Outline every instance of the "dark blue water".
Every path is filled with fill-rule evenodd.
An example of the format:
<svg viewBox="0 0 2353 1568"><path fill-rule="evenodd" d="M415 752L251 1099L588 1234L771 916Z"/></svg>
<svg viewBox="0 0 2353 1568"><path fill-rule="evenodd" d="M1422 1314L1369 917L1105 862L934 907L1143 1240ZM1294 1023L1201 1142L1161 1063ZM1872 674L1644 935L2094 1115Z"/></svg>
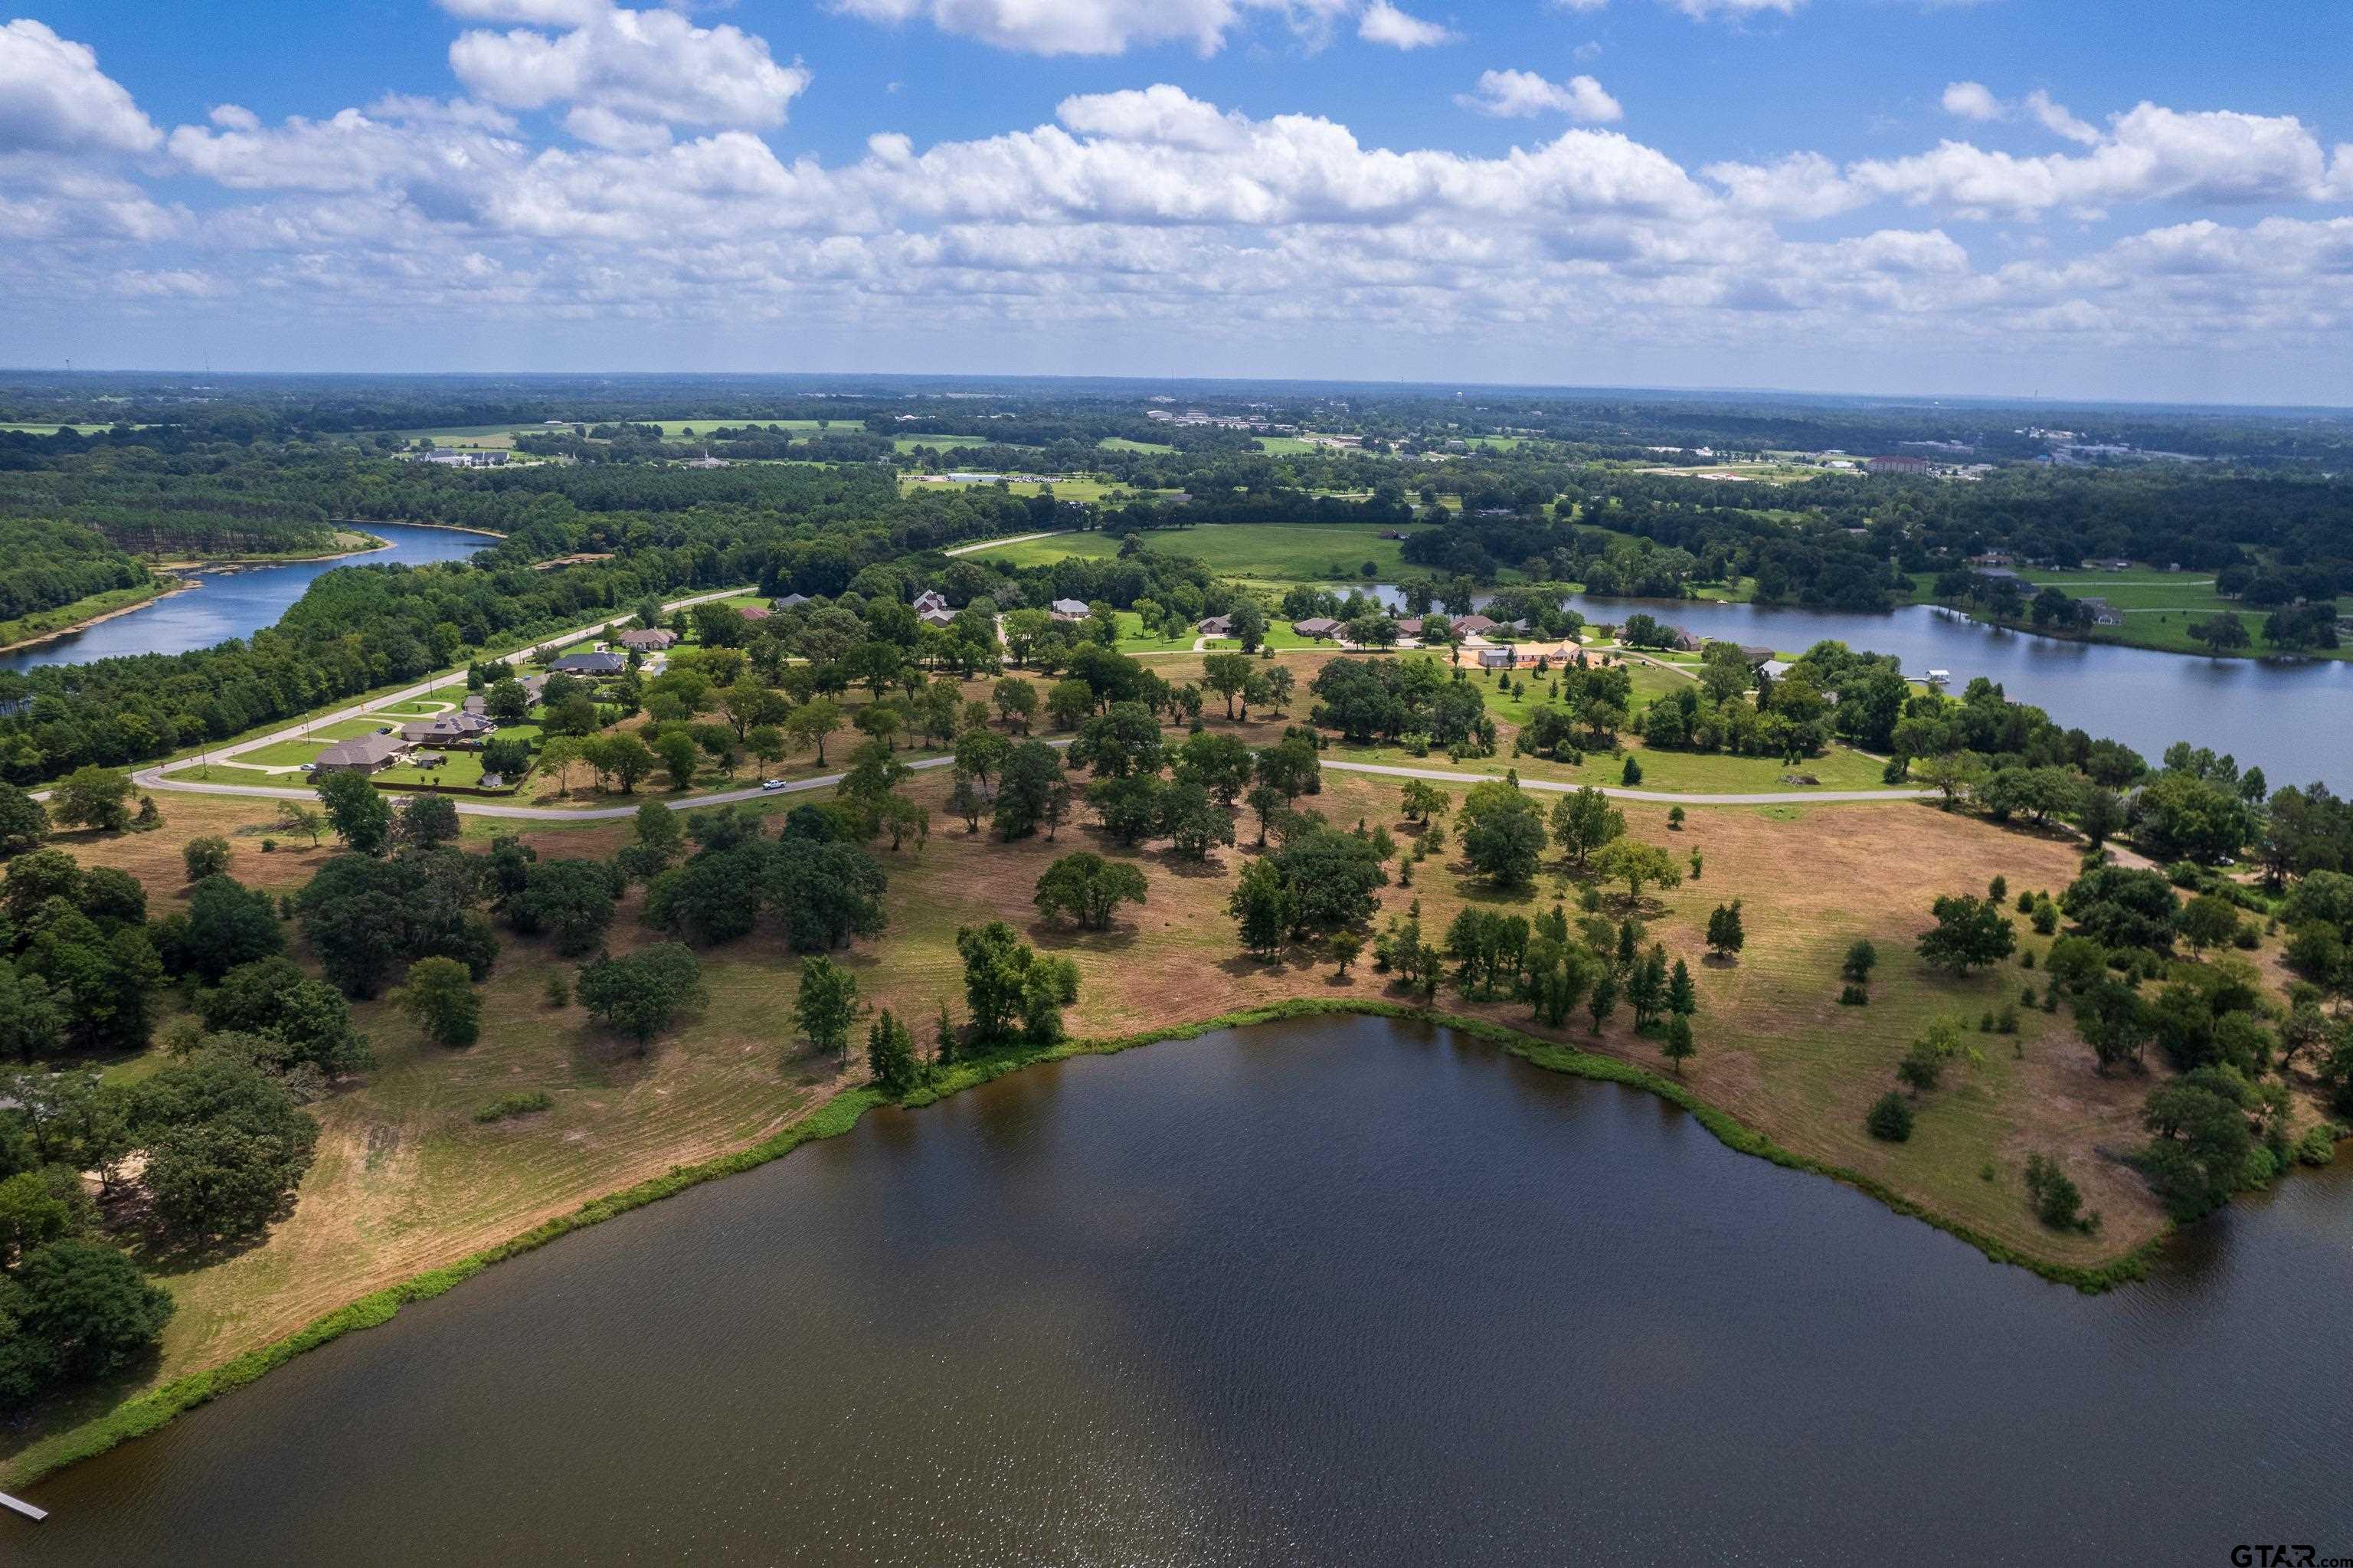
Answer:
<svg viewBox="0 0 2353 1568"><path fill-rule="evenodd" d="M1023 1072L924 1111L873 1114L850 1133L531 1253L30 1491L54 1516L37 1531L0 1517L0 1551L26 1564L675 1563L868 1564L2227 1563L2237 1542L2284 1540L2353 1554L2344 1406L2353 1332L2353 1171L2303 1172L2193 1231L2146 1281L2096 1298L2043 1282L1837 1184L1728 1151L1685 1113L1638 1091L1548 1075L1449 1033L1369 1019L1274 1025Z"/></svg>
<svg viewBox="0 0 2353 1568"><path fill-rule="evenodd" d="M2010 699L2042 706L2060 724L2128 744L2153 762L2171 742L2186 739L2262 767L2272 787L2323 780L2340 792L2353 787L2353 661L2218 659L2059 640L1995 628L1926 605L1872 614L1701 601L1661 602L1570 595L1563 602L1592 621L1615 624L1644 609L1698 636L1798 652L1823 639L1898 657L1908 676L1947 669L1955 694L1979 675L2000 683ZM1396 602L1394 590L1383 586L1384 602Z"/></svg>
<svg viewBox="0 0 2353 1568"><path fill-rule="evenodd" d="M194 579L202 585L65 638L0 656L0 669L17 671L147 652L174 653L210 646L272 626L319 576L340 567L360 565L414 565L466 558L496 541L480 535L410 525L371 523L356 526L391 543L393 548L321 561L205 572Z"/></svg>

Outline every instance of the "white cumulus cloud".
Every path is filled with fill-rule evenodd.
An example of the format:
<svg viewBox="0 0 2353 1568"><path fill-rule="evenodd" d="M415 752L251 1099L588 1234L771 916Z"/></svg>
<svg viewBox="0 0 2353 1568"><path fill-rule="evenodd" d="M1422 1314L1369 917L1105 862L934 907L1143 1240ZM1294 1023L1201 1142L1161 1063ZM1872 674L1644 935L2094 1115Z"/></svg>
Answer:
<svg viewBox="0 0 2353 1568"><path fill-rule="evenodd" d="M99 69L95 51L84 44L66 39L37 20L17 19L0 25L0 153L142 153L155 147L162 135L124 88Z"/></svg>
<svg viewBox="0 0 2353 1568"><path fill-rule="evenodd" d="M1405 50L1433 47L1454 41L1457 36L1445 26L1410 15L1386 0L1372 0L1359 20L1358 36L1366 41Z"/></svg>
<svg viewBox="0 0 2353 1568"><path fill-rule="evenodd" d="M1518 69L1483 71L1472 92L1456 95L1455 101L1461 106L1490 116L1528 118L1556 111L1580 122L1609 122L1623 119L1623 108L1591 75L1577 75L1565 83L1556 83L1535 72Z"/></svg>
<svg viewBox="0 0 2353 1568"><path fill-rule="evenodd" d="M466 31L449 48L451 69L476 98L505 109L531 111L564 104L566 129L581 140L607 147L649 152L668 143L672 124L758 130L783 124L790 103L810 82L806 68L776 62L765 39L726 24L703 28L671 10L631 10L596 0L444 0L460 15L541 21L562 30Z"/></svg>

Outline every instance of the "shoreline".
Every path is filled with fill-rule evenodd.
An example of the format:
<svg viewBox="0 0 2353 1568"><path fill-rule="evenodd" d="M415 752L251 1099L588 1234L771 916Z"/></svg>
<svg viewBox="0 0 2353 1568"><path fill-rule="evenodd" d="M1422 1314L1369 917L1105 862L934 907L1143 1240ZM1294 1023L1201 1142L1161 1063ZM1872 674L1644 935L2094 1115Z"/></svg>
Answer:
<svg viewBox="0 0 2353 1568"><path fill-rule="evenodd" d="M269 1372L345 1334L389 1322L406 1305L439 1297L490 1267L593 1225L710 1181L765 1166L810 1141L845 1134L871 1109L893 1103L915 1110L1036 1064L1101 1055L1286 1019L1366 1015L1421 1023L1472 1038L1544 1070L1641 1089L1686 1110L1725 1147L1788 1169L1830 1178L1978 1249L1989 1262L2017 1266L2053 1284L2096 1295L2147 1276L2156 1256L2180 1228L2175 1224L2097 1266L2057 1264L2022 1253L1956 1220L1948 1220L1867 1175L1794 1152L1703 1099L1690 1086L1624 1059L1545 1040L1484 1019L1374 999L1303 998L1102 1040L1069 1041L1042 1048L1013 1047L949 1067L942 1079L894 1102L869 1084L843 1089L791 1125L758 1143L631 1183L448 1264L375 1289L296 1330L207 1369L182 1375L78 1425L37 1440L0 1466L0 1485L23 1490L58 1470L161 1429L176 1415L252 1383Z"/></svg>
<svg viewBox="0 0 2353 1568"><path fill-rule="evenodd" d="M147 597L26 639L0 644L0 654L43 646L80 633L106 621L151 608L174 596L195 589L198 585L164 567L151 568L158 577L156 591Z"/></svg>
<svg viewBox="0 0 2353 1568"><path fill-rule="evenodd" d="M2216 651L2182 649L2121 637L2103 637L2092 631L2061 630L2012 622L1980 615L1968 609L1929 597L1907 601L1948 614L1985 629L2078 646L2126 649L2184 659L2224 660L2284 664L2321 663L2353 660L2353 650L2316 648L2291 652L2249 648ZM2238 611L2225 610L2217 613L2232 614Z"/></svg>

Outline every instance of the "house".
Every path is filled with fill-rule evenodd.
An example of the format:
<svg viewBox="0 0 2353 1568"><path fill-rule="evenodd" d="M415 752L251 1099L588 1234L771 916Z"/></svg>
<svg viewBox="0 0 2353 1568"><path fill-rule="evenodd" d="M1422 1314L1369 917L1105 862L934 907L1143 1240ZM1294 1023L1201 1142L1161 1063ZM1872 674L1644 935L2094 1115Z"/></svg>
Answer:
<svg viewBox="0 0 2353 1568"><path fill-rule="evenodd" d="M2125 622L2124 614L2103 598L2086 597L2078 601L2089 614L2091 624L2097 626L2122 626Z"/></svg>
<svg viewBox="0 0 2353 1568"><path fill-rule="evenodd" d="M1778 679L1787 674L1793 666L1791 662L1776 659L1767 661L1758 667L1758 673L1767 679Z"/></svg>
<svg viewBox="0 0 2353 1568"><path fill-rule="evenodd" d="M460 711L409 722L401 726L400 736L410 745L476 746L497 728L484 716Z"/></svg>
<svg viewBox="0 0 2353 1568"><path fill-rule="evenodd" d="M468 715L481 715L486 714L486 698L480 694L471 694L463 699L462 711Z"/></svg>
<svg viewBox="0 0 2353 1568"><path fill-rule="evenodd" d="M934 590L928 589L916 596L913 602L913 608L919 616L925 611L933 609L944 610L949 609L949 605L944 595Z"/></svg>
<svg viewBox="0 0 2353 1568"><path fill-rule="evenodd" d="M1572 664L1582 650L1573 640L1551 643L1521 643L1457 651L1453 662L1461 663L1465 654L1470 655L1480 668L1491 670L1533 670L1541 662L1552 668Z"/></svg>
<svg viewBox="0 0 2353 1568"><path fill-rule="evenodd" d="M373 735L336 743L322 749L313 760L313 772L320 774L341 772L374 773L405 757L410 747L404 736L396 735Z"/></svg>
<svg viewBox="0 0 2353 1568"><path fill-rule="evenodd" d="M620 633L616 640L625 648L642 652L663 652L677 644L680 640L676 633L666 629L636 629Z"/></svg>
<svg viewBox="0 0 2353 1568"><path fill-rule="evenodd" d="M1868 471L1876 474L1898 473L1912 474L1926 474L1934 471L1930 460L1912 455L1894 455L1870 458L1865 465Z"/></svg>
<svg viewBox="0 0 2353 1568"><path fill-rule="evenodd" d="M927 608L919 612L917 617L919 623L924 626L944 629L954 625L956 619L954 613L941 608Z"/></svg>
<svg viewBox="0 0 2353 1568"><path fill-rule="evenodd" d="M1740 652L1745 661L1753 668L1760 667L1775 660L1776 651L1769 647L1741 645Z"/></svg>
<svg viewBox="0 0 2353 1568"><path fill-rule="evenodd" d="M737 608L739 614L746 620L754 623L764 621L771 617L772 612L768 608L758 606L742 606Z"/></svg>
<svg viewBox="0 0 2353 1568"><path fill-rule="evenodd" d="M1068 599L1059 599L1051 602L1050 609L1055 621L1070 623L1086 620L1090 613L1090 608L1085 602Z"/></svg>
<svg viewBox="0 0 2353 1568"><path fill-rule="evenodd" d="M2015 565L2015 559L2010 553L1999 551L1989 551L1967 557L1966 564L1974 567L2010 567Z"/></svg>
<svg viewBox="0 0 2353 1568"><path fill-rule="evenodd" d="M1335 638L1340 633L1342 623L1335 619L1327 617L1314 617L1293 622L1292 630L1296 635L1318 641Z"/></svg>
<svg viewBox="0 0 2353 1568"><path fill-rule="evenodd" d="M596 677L619 674L627 669L627 660L620 654L606 652L569 653L555 661L550 667L552 672L578 676Z"/></svg>
<svg viewBox="0 0 2353 1568"><path fill-rule="evenodd" d="M2130 558L2118 557L2108 557L2087 560L2084 564L2087 568L2120 572L2131 569L2135 564Z"/></svg>
<svg viewBox="0 0 2353 1568"><path fill-rule="evenodd" d="M1224 616L1212 616L1202 620L1197 623L1197 631L1205 636L1219 637L1229 636L1232 631L1230 617Z"/></svg>
<svg viewBox="0 0 2353 1568"><path fill-rule="evenodd" d="M2007 580L2015 581L2021 580L2019 572L2004 567L1979 567L1974 569L1973 575L1980 578L1994 581Z"/></svg>
<svg viewBox="0 0 2353 1568"><path fill-rule="evenodd" d="M1473 613L1454 619L1451 623L1454 633L1458 637L1486 634L1500 629L1502 624L1482 614Z"/></svg>
<svg viewBox="0 0 2353 1568"><path fill-rule="evenodd" d="M798 593L793 593L773 600L773 607L777 609L789 609L798 608L811 602L810 597Z"/></svg>

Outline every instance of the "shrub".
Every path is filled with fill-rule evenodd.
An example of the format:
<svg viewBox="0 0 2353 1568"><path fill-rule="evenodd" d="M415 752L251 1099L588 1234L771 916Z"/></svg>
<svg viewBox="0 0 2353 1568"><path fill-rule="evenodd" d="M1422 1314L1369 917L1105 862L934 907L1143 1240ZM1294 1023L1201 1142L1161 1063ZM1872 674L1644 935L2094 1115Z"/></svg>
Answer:
<svg viewBox="0 0 2353 1568"><path fill-rule="evenodd" d="M2039 1220L2050 1228L2091 1233L2098 1228L2101 1217L2096 1213L2084 1214L2080 1190L2054 1161L2038 1153L2029 1155L2024 1179Z"/></svg>
<svg viewBox="0 0 2353 1568"><path fill-rule="evenodd" d="M2034 952L2031 948L2022 951L2021 958L2021 968L2031 970L2036 967L2036 957Z"/></svg>
<svg viewBox="0 0 2353 1568"><path fill-rule="evenodd" d="M1863 987L1849 982L1843 988L1838 1000L1841 1005L1859 1006L1867 1005L1869 1001L1869 993Z"/></svg>
<svg viewBox="0 0 2353 1568"><path fill-rule="evenodd" d="M2015 1007L2005 1006L1996 1020L1996 1031L2001 1034L2013 1035L2018 1033L2020 1020Z"/></svg>
<svg viewBox="0 0 2353 1568"><path fill-rule="evenodd" d="M2333 1162L2335 1141L2342 1130L2324 1122L2307 1129L2295 1145L2295 1153L2296 1160L2303 1164L2313 1166L2324 1166Z"/></svg>
<svg viewBox="0 0 2353 1568"><path fill-rule="evenodd" d="M1874 1103L1866 1118L1867 1129L1873 1138L1891 1142L1907 1142L1912 1131L1914 1120L1913 1109L1900 1094L1891 1090Z"/></svg>
<svg viewBox="0 0 2353 1568"><path fill-rule="evenodd" d="M513 1092L479 1107L473 1114L473 1119L478 1123L487 1124L508 1118L546 1110L552 1107L553 1097L544 1091Z"/></svg>
<svg viewBox="0 0 2353 1568"><path fill-rule="evenodd" d="M278 846L276 839L265 837L260 842L259 847L261 852L265 853L274 853Z"/></svg>
<svg viewBox="0 0 2353 1568"><path fill-rule="evenodd" d="M230 863L232 848L224 837L206 835L189 840L183 852L187 881L191 883L200 882L208 876L226 873Z"/></svg>

